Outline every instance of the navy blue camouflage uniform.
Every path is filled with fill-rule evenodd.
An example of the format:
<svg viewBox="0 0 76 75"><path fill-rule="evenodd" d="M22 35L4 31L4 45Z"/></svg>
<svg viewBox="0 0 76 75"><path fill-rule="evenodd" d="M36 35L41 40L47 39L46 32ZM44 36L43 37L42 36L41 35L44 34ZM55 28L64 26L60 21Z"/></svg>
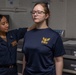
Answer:
<svg viewBox="0 0 76 75"><path fill-rule="evenodd" d="M16 57L17 57L17 44L20 39L22 39L24 37L24 35L26 32L27 31L27 28L19 28L19 29L11 30L11 31L9 31L6 33L6 37L7 37L7 42L2 39L0 36L0 75L19 75L17 74L17 66L16 65L17 58ZM13 66L11 66L12 64ZM10 66L11 66L11 67Z"/></svg>

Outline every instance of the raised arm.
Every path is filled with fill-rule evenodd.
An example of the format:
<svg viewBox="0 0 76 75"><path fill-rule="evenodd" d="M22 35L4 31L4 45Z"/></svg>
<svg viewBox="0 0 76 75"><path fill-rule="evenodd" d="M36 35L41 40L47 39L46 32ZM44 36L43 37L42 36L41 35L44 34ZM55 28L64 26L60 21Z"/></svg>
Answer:
<svg viewBox="0 0 76 75"><path fill-rule="evenodd" d="M27 31L29 31L37 27L36 26L34 23L32 26L28 27Z"/></svg>

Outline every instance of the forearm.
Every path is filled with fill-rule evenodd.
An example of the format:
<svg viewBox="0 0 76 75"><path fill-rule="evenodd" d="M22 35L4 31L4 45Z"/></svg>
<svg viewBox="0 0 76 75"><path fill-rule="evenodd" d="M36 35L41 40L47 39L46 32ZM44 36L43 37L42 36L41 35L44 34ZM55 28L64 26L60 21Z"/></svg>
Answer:
<svg viewBox="0 0 76 75"><path fill-rule="evenodd" d="M56 71L56 75L62 75L63 67L63 58L61 56L60 59L55 61Z"/></svg>
<svg viewBox="0 0 76 75"><path fill-rule="evenodd" d="M37 27L36 26L34 23L33 25L27 28L27 31L29 31Z"/></svg>

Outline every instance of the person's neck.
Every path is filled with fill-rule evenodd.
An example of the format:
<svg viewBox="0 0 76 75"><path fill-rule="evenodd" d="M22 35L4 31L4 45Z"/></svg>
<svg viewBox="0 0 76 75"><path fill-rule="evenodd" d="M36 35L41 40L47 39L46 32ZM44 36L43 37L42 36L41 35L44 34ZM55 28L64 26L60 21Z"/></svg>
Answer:
<svg viewBox="0 0 76 75"><path fill-rule="evenodd" d="M6 34L5 32L1 32L0 30L0 36L4 36L5 38Z"/></svg>
<svg viewBox="0 0 76 75"><path fill-rule="evenodd" d="M37 25L36 23L36 28L39 29L43 29L48 28L48 27L46 23L38 23Z"/></svg>
<svg viewBox="0 0 76 75"><path fill-rule="evenodd" d="M5 41L7 41L6 34L5 32L1 32L0 30L0 37Z"/></svg>

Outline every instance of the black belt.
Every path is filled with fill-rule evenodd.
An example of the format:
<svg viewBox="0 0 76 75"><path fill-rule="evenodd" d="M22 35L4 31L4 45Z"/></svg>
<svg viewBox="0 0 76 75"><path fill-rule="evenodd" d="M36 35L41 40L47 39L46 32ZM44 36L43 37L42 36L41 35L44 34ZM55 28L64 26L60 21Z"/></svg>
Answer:
<svg viewBox="0 0 76 75"><path fill-rule="evenodd" d="M18 66L15 64L11 64L13 65L0 65L0 68L13 68Z"/></svg>

